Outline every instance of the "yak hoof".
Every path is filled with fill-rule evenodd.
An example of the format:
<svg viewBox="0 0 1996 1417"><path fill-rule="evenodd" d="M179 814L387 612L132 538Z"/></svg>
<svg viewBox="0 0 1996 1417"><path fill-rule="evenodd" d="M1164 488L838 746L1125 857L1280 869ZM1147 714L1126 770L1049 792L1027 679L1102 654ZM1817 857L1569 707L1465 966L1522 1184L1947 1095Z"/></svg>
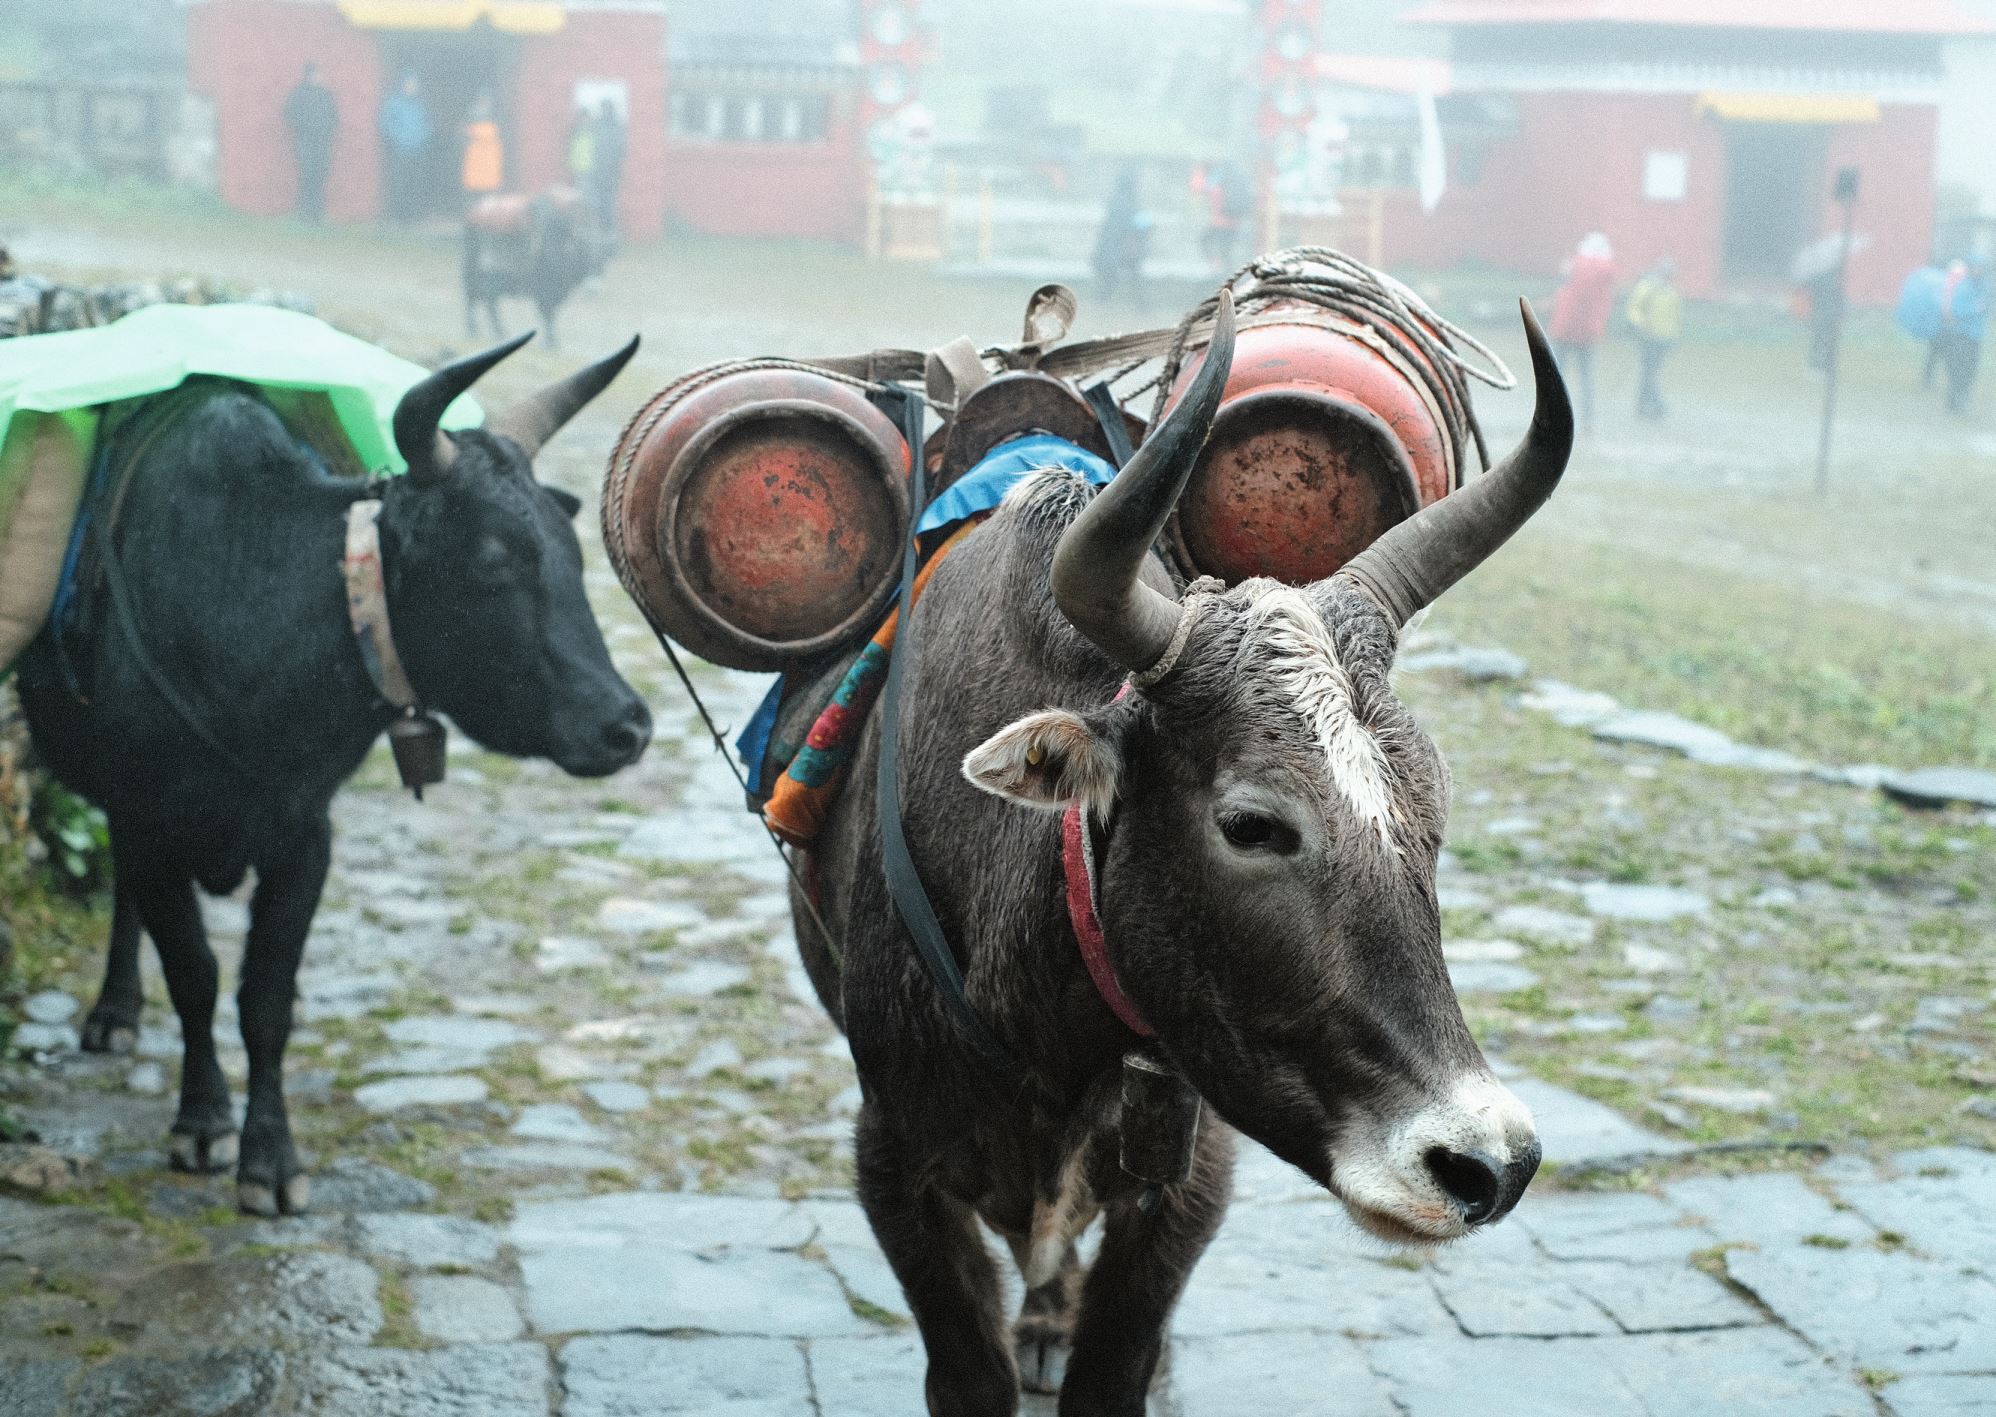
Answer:
<svg viewBox="0 0 1996 1417"><path fill-rule="evenodd" d="M310 1177L300 1174L293 1177L280 1188L257 1182L239 1182L237 1189L238 1207L243 1213L266 1217L303 1214L310 1210Z"/></svg>
<svg viewBox="0 0 1996 1417"><path fill-rule="evenodd" d="M170 1161L173 1169L200 1174L209 1174L229 1170L237 1164L239 1149L238 1134L232 1131L212 1134L190 1133L174 1133L170 1139Z"/></svg>
<svg viewBox="0 0 1996 1417"><path fill-rule="evenodd" d="M1058 1395L1064 1378L1069 1349L1067 1334L1049 1331L1042 1326L1022 1323L1015 1333L1015 1354L1022 1391L1031 1393Z"/></svg>
<svg viewBox="0 0 1996 1417"><path fill-rule="evenodd" d="M135 1052L138 1030L135 1023L101 1016L94 1013L85 1020L80 1033L81 1051L118 1055L130 1055Z"/></svg>

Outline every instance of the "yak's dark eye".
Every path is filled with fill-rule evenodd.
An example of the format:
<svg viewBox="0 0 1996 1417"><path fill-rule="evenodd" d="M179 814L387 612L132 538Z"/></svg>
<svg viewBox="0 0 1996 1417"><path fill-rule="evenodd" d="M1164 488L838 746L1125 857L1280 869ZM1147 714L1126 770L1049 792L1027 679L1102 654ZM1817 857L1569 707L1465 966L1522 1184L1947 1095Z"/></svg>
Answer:
<svg viewBox="0 0 1996 1417"><path fill-rule="evenodd" d="M1231 844L1244 848L1261 848L1275 844L1280 829L1274 819L1258 813L1233 810L1222 816L1220 823L1222 833Z"/></svg>

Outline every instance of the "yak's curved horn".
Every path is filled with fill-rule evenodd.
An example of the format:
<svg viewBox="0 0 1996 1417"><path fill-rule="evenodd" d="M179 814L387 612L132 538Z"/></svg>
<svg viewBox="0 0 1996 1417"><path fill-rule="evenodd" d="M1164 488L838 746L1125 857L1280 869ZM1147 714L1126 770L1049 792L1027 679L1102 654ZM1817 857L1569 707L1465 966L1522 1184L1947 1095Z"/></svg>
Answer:
<svg viewBox="0 0 1996 1417"><path fill-rule="evenodd" d="M487 424L488 431L509 437L519 445L530 459L578 412L613 381L638 350L640 337L634 336L625 346L611 355L541 389Z"/></svg>
<svg viewBox="0 0 1996 1417"><path fill-rule="evenodd" d="M1506 542L1548 500L1566 468L1574 438L1574 418L1566 387L1544 334L1528 302L1520 302L1535 375L1536 404L1531 426L1519 447L1495 469L1387 531L1335 574L1363 587L1398 626L1402 626Z"/></svg>
<svg viewBox="0 0 1996 1417"><path fill-rule="evenodd" d="M533 338L531 330L511 340L444 366L412 386L399 401L391 421L395 443L413 477L424 481L447 473L457 454L454 444L440 431L439 423L449 405L499 362Z"/></svg>
<svg viewBox="0 0 1996 1417"><path fill-rule="evenodd" d="M1208 436L1231 368L1234 345L1234 316L1231 292L1222 288L1204 363L1185 395L1151 433L1117 477L1095 497L1063 534L1052 561L1051 584L1056 603L1073 626L1118 664L1138 674L1153 667L1171 645L1182 610L1176 601L1142 582L1141 567L1182 492Z"/></svg>

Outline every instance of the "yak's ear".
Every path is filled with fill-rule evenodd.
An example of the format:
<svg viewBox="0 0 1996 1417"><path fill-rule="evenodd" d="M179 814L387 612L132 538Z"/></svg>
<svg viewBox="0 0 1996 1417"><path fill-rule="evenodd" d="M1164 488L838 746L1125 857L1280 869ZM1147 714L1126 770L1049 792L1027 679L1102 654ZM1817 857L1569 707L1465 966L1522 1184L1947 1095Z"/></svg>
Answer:
<svg viewBox="0 0 1996 1417"><path fill-rule="evenodd" d="M543 488L555 501L567 517L572 519L581 511L582 501L576 495L565 490L543 484Z"/></svg>
<svg viewBox="0 0 1996 1417"><path fill-rule="evenodd" d="M1105 815L1115 797L1120 761L1119 745L1103 731L1107 724L1092 723L1077 713L1051 709L1030 715L1005 727L964 757L964 777L983 790L1031 806L1058 810L1078 801Z"/></svg>

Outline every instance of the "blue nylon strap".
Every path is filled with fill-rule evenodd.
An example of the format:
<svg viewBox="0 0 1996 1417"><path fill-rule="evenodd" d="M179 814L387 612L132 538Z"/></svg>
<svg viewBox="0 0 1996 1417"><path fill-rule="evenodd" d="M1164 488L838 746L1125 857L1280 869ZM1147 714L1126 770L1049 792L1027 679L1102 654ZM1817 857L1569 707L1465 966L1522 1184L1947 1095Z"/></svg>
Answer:
<svg viewBox="0 0 1996 1417"><path fill-rule="evenodd" d="M779 675L737 738L735 746L737 755L748 774L747 791L752 797L764 791L761 777L769 747L776 725L788 676Z"/></svg>

